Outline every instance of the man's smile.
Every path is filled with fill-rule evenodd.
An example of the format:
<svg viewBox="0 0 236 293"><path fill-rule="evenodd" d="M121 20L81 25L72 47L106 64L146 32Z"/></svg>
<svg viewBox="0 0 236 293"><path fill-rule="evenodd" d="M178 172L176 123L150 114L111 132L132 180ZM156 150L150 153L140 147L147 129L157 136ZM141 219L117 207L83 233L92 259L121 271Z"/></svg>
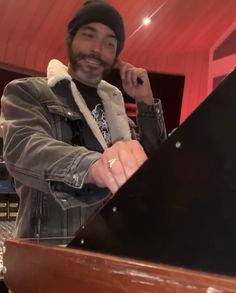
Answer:
<svg viewBox="0 0 236 293"><path fill-rule="evenodd" d="M95 58L89 57L85 57L84 59L87 64L92 67L97 68L101 67L102 63L101 61Z"/></svg>

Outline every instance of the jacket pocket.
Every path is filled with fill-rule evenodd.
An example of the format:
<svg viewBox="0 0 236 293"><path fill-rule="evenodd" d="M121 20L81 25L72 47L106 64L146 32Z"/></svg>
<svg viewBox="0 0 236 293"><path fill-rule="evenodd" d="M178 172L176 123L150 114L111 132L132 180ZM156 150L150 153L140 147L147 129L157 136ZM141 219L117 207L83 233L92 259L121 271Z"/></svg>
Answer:
<svg viewBox="0 0 236 293"><path fill-rule="evenodd" d="M49 117L51 126L52 126L53 136L58 140L62 141L66 143L71 144L73 135L73 132L71 126L71 121L80 120L84 119L83 118L82 114L78 111L74 111L67 107L62 105L48 104L47 103L46 107L49 113Z"/></svg>
<svg viewBox="0 0 236 293"><path fill-rule="evenodd" d="M69 118L67 119L74 120L81 119L83 118L81 113L78 111L71 110L71 109L63 105L47 104L46 103L47 110L48 108L49 113L56 115L63 116L65 118Z"/></svg>

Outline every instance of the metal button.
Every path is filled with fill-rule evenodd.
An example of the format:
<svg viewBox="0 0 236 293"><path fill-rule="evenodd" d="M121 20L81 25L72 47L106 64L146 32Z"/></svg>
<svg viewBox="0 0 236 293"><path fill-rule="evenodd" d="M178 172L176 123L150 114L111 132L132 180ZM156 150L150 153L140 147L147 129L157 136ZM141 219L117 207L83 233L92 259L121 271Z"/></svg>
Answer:
<svg viewBox="0 0 236 293"><path fill-rule="evenodd" d="M177 141L175 145L177 149L181 148L181 142Z"/></svg>
<svg viewBox="0 0 236 293"><path fill-rule="evenodd" d="M77 174L73 175L73 178L76 183L77 185L79 181L79 175L75 175Z"/></svg>

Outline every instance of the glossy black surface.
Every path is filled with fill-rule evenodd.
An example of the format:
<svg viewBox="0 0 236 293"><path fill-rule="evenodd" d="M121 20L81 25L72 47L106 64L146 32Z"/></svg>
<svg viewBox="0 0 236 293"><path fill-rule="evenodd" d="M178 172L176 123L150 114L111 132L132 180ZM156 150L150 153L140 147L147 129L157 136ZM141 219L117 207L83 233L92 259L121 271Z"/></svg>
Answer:
<svg viewBox="0 0 236 293"><path fill-rule="evenodd" d="M169 137L167 141L119 191L105 206L78 234L69 246L116 255L199 270L231 275L236 275L236 137L235 133L236 125L236 71L233 71L180 127Z"/></svg>

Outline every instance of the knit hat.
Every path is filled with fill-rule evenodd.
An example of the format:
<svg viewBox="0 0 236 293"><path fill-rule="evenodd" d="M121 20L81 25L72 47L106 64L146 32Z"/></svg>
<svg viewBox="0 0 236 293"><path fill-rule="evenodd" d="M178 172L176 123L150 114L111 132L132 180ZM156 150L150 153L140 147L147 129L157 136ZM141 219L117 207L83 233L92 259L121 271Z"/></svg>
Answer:
<svg viewBox="0 0 236 293"><path fill-rule="evenodd" d="M109 4L103 1L87 1L77 12L69 23L68 26L68 36L71 41L79 28L85 25L90 23L95 22L101 23L107 26L114 32L117 39L117 55L120 53L124 46L125 36L124 24L121 16L115 8Z"/></svg>

